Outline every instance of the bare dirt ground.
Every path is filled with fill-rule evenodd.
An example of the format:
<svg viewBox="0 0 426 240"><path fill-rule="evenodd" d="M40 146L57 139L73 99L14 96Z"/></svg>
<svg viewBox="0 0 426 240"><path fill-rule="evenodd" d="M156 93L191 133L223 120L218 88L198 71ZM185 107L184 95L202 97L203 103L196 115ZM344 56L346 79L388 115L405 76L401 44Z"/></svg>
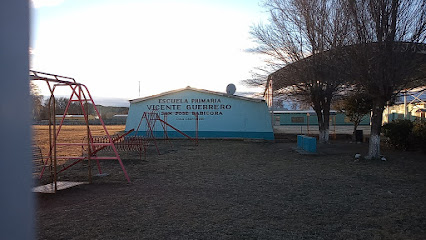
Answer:
<svg viewBox="0 0 426 240"><path fill-rule="evenodd" d="M109 176L93 177L93 183L60 191L55 194L36 194L37 204L36 218L38 239L426 239L426 156L418 152L399 152L384 148L383 152L388 157L387 161L354 161L355 153L367 153L367 143L355 144L342 140L318 146L319 155L302 155L294 151L293 135L276 142L206 140L200 141L198 146L186 140L159 143L161 155L157 154L153 146L149 146L146 158L141 160L135 154L127 153L121 155L132 182L128 184L116 160L101 161L102 170ZM87 181L87 163L80 163L61 175L61 180ZM48 176L41 181L48 181Z"/></svg>

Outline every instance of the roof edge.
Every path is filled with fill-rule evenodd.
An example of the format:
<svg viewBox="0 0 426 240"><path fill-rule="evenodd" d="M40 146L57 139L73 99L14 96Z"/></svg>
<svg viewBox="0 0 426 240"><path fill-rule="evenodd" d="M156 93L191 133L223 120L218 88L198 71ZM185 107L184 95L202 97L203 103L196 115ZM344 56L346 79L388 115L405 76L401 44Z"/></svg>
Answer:
<svg viewBox="0 0 426 240"><path fill-rule="evenodd" d="M262 99L252 98L242 96L234 95L230 95L226 93L212 91L203 89L199 89L188 86L187 87L173 90L164 92L154 95L129 100L130 103L136 103L156 98L176 93L181 92L187 90L204 93L209 94L217 95L218 96L232 98L249 101L256 102L264 102L266 101Z"/></svg>

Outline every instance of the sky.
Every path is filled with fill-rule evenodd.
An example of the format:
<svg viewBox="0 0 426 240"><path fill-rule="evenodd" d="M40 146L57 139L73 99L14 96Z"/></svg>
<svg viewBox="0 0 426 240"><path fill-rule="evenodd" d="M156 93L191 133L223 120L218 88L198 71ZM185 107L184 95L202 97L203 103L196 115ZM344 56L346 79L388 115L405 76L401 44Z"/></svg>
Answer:
<svg viewBox="0 0 426 240"><path fill-rule="evenodd" d="M265 21L267 17L260 0L80 0L32 0L31 17L30 66L32 70L72 77L87 86L94 97L132 99L151 95L188 86L220 92L225 92L227 84L232 83L237 86L237 93L251 91L262 92L262 89L250 88L242 84L241 80L251 77L250 71L262 64L262 56L245 51L256 46L249 33L252 25ZM42 94L48 94L47 89L41 85Z"/></svg>

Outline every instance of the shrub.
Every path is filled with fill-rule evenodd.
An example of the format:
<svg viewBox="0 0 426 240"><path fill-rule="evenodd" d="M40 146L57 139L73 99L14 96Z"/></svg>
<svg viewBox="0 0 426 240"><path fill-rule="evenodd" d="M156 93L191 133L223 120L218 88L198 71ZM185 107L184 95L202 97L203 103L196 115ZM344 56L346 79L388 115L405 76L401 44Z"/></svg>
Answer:
<svg viewBox="0 0 426 240"><path fill-rule="evenodd" d="M396 148L396 149L400 149L407 150L409 147L413 137L412 131L414 125L412 121L408 120L397 120L386 124L382 126L382 131L384 135L388 140L389 144Z"/></svg>
<svg viewBox="0 0 426 240"><path fill-rule="evenodd" d="M416 121L414 124L412 131L413 137L417 145L418 146L424 151L426 152L426 122L424 121Z"/></svg>

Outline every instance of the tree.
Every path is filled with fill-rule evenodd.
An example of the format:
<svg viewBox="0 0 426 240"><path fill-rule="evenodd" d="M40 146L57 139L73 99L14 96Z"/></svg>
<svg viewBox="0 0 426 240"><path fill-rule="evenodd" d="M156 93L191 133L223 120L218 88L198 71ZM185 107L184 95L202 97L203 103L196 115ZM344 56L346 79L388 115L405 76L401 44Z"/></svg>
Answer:
<svg viewBox="0 0 426 240"><path fill-rule="evenodd" d="M341 0L267 0L265 5L271 16L268 26L260 24L252 28L251 34L259 45L254 51L269 56L270 60L266 63L272 68L281 69L269 75L267 81L272 81L274 94L290 95L296 100L310 103L317 115L319 126L319 142L329 142L329 118L330 106L333 98L341 89L345 71L338 69L342 65L336 64L342 60L337 50L350 43L351 37L345 16L344 8ZM257 85L260 81L254 81Z"/></svg>
<svg viewBox="0 0 426 240"><path fill-rule="evenodd" d="M370 95L362 92L355 92L355 93L346 98L342 101L342 109L347 117L349 117L349 120L354 123L353 138L354 142L356 139L356 131L358 126L365 116L371 112L372 106L372 100Z"/></svg>
<svg viewBox="0 0 426 240"><path fill-rule="evenodd" d="M413 84L425 84L424 77L416 78L419 67L425 63L425 55L418 53L425 50L424 44L426 36L426 2L422 0L411 0L407 1L397 0L346 0L346 11L356 42L350 55L354 69L352 76L355 81L362 86L372 99L371 131L368 158L380 158L380 137L383 111L387 102L393 98L397 93Z"/></svg>
<svg viewBox="0 0 426 240"><path fill-rule="evenodd" d="M44 96L40 95L40 90L38 86L32 82L30 82L30 94L32 102L32 119L35 120L40 120L41 118L42 111L43 107L42 103L43 97Z"/></svg>
<svg viewBox="0 0 426 240"><path fill-rule="evenodd" d="M56 115L64 114L65 112L65 110L69 101L69 99L64 97L58 97L60 98L55 98L55 111Z"/></svg>
<svg viewBox="0 0 426 240"><path fill-rule="evenodd" d="M65 112L67 105L69 104L66 114L76 115L80 115L83 114L82 105L77 101L75 101L69 102L69 98L62 97L56 98L55 96L55 115L63 115ZM40 119L44 119L45 120L49 119L49 103L50 99L46 99L41 107L40 115ZM94 113L94 108L93 108L91 103L87 103L87 107L85 102L84 104L83 102L83 106L86 112L87 109L89 115ZM50 109L51 112L54 109Z"/></svg>

